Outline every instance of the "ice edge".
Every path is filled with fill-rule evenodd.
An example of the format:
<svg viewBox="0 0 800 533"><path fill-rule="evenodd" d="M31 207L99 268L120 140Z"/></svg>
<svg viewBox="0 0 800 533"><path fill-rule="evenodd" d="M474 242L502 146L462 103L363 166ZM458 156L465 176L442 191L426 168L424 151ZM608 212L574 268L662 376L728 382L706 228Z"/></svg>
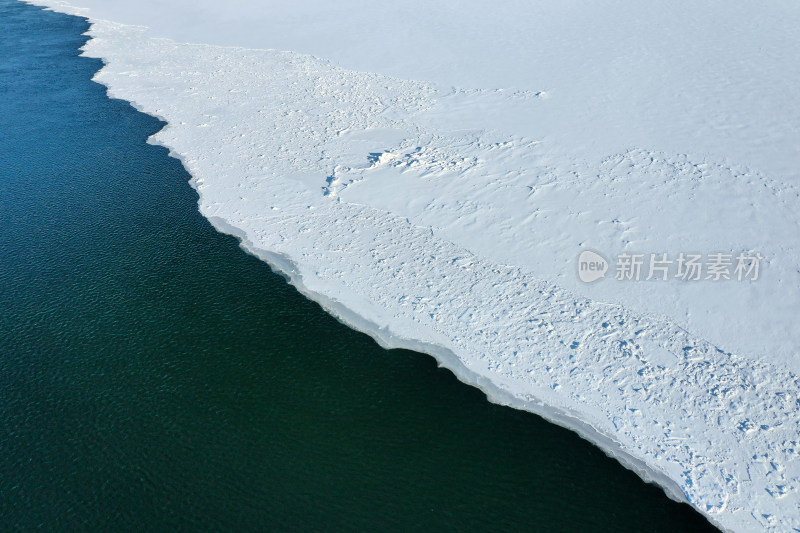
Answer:
<svg viewBox="0 0 800 533"><path fill-rule="evenodd" d="M94 73L93 81L106 87L108 98L126 101L138 112L155 118L163 123L162 127L148 138L147 143L166 147L169 156L177 159L192 178L189 183L198 196L199 211L218 232L232 236L238 240L242 249L267 264L305 297L321 306L329 314L348 327L368 335L384 349L406 349L426 354L434 358L439 367L449 370L463 383L481 390L490 402L533 413L552 423L572 431L595 446L646 482L660 487L669 498L676 502L688 504L714 526L726 533L735 531L724 527L710 515L694 505L687 499L679 484L663 473L629 454L612 438L567 411L550 406L538 400L524 400L498 387L488 378L469 371L452 351L439 345L426 343L395 335L387 328L382 327L362 317L342 303L307 288L302 282L302 277L292 259L285 255L256 247L246 236L244 232L220 217L207 215L202 209L202 192L197 188L194 177L188 169L183 156L167 143L156 138L158 134L170 125L166 117L147 111L141 103L114 95L113 86L95 78L108 64L107 58L99 56L103 66ZM57 2L56 6L40 4L41 0L19 0L23 3L85 19L90 27L82 35L88 36L87 42L97 39L91 35L91 27L102 20L87 16L88 10L75 7L63 2Z"/></svg>

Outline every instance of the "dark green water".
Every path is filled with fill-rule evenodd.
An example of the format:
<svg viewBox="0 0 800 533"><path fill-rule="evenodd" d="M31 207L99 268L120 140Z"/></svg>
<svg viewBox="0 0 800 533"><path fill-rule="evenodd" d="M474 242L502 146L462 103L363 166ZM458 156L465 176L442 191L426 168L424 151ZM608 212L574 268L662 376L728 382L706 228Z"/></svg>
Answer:
<svg viewBox="0 0 800 533"><path fill-rule="evenodd" d="M0 530L212 530L305 531L337 530L550 531L712 531L688 506L675 504L581 439L532 415L489 404L480 392L459 383L428 356L406 351L384 351L365 336L345 328L301 296L262 263L239 250L235 239L218 234L198 213L186 171L162 149L144 143L162 124L120 101L106 99L104 88L89 81L101 62L77 57L87 22L7 0L0 3Z"/></svg>

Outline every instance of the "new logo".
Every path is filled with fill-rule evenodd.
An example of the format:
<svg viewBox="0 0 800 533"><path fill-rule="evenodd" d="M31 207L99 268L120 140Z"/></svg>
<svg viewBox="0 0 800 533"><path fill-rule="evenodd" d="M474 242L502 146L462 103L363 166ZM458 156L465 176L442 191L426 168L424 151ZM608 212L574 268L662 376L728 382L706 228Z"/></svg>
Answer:
<svg viewBox="0 0 800 533"><path fill-rule="evenodd" d="M580 280L587 283L591 283L604 277L609 267L608 261L604 257L597 253L589 250L585 250L580 255L578 259L578 275Z"/></svg>

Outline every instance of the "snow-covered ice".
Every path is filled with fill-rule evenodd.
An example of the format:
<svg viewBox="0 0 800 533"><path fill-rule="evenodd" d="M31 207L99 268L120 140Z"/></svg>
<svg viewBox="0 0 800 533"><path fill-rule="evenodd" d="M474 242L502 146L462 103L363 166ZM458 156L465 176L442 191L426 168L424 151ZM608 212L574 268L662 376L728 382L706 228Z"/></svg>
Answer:
<svg viewBox="0 0 800 533"><path fill-rule="evenodd" d="M75 0L84 10L54 0L34 2L89 17L93 23L85 53L107 62L96 78L111 94L169 122L151 141L168 146L185 164L200 195L200 211L221 230L240 236L245 247L283 271L298 288L344 321L375 336L382 344L424 350L496 401L531 410L579 432L675 498L687 501L721 528L733 531L800 531L800 328L795 327L800 306L800 101L793 96L800 81L800 5L791 1L638 3L628 0L581 3L558 1L368 3L364 1L228 2ZM765 258L757 281L579 281L576 259L586 249L611 259L621 253L759 253Z"/></svg>

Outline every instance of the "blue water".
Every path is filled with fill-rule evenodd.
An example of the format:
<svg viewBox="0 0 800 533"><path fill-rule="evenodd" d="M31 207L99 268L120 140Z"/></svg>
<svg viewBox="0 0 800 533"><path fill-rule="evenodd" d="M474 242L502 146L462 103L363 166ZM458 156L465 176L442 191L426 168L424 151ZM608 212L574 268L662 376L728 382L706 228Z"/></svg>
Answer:
<svg viewBox="0 0 800 533"><path fill-rule="evenodd" d="M107 96L103 87L89 81L101 62L77 56L87 22L8 0L0 0L0 455L0 531L172 531L176 530L301 531L711 531L709 524L687 506L676 504L573 434L526 413L489 404L480 392L461 384L422 353L383 350L365 336L347 329L300 295L262 263L240 251L235 240L217 233L198 213L188 174L164 149L144 143L162 124Z"/></svg>

